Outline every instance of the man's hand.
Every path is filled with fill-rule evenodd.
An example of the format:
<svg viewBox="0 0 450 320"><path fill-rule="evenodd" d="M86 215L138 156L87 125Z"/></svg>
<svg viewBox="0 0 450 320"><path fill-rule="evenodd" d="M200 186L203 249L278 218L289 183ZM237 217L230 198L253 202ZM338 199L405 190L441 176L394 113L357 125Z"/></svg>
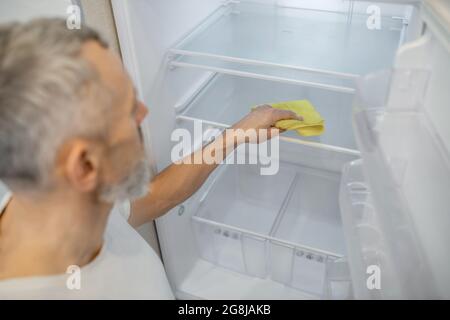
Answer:
<svg viewBox="0 0 450 320"><path fill-rule="evenodd" d="M260 143L278 135L282 131L274 126L277 121L292 119L301 121L303 118L298 116L292 111L276 109L271 107L270 105L262 105L257 107L245 117L230 128L236 130L240 129L244 131L251 130L255 130L258 135L258 139L255 141L250 135L246 135L245 140L241 142L240 135L237 136L238 143L246 142L249 143ZM267 135L259 135L261 129L267 130Z"/></svg>
<svg viewBox="0 0 450 320"><path fill-rule="evenodd" d="M132 213L129 221L134 227L157 218L188 198L201 187L211 172L217 167L218 163L210 164L203 163L201 164L182 164L178 165L172 164L156 176L152 181L149 195L132 203ZM275 109L267 105L263 105L256 108L240 121L230 128L234 130L230 137L226 132L210 144L192 154L186 157L194 157L198 153L201 158L204 152L210 154L211 149L223 148L222 156L226 158L227 152L231 152L234 148L226 148L229 146L236 147L236 144L247 142L253 143L265 141L279 134L280 130L274 127L275 123L280 120L291 119L303 120L294 113L289 111ZM260 131L264 129L267 130L267 134L263 134L258 138ZM252 136L247 133L254 129L257 134ZM235 132L240 130L243 134Z"/></svg>

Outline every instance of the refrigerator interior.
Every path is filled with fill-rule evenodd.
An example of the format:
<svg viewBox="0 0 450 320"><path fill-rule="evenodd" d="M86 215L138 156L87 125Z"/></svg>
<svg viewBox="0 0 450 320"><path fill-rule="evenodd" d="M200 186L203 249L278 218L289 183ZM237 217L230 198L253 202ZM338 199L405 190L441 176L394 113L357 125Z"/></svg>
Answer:
<svg viewBox="0 0 450 320"><path fill-rule="evenodd" d="M170 138L174 128L187 128L193 134L196 124L203 123L202 138L193 142L193 149L221 129L228 127L258 104L290 100L309 99L325 118L327 131L323 136L306 139L287 132L280 139L279 173L273 176L260 176L258 165L222 165L194 196L156 222L165 266L177 298L219 299L223 298L246 299L301 299L348 298L353 296L352 275L347 264L347 240L342 226L339 197L343 165L360 158L351 123L356 79L361 75L380 69L392 67L399 46L418 37L421 27L417 15L418 9L414 5L377 3L383 13L381 30L368 30L366 26L368 1L328 1L320 7L315 1L222 1L198 0L186 2L181 0L159 1L134 0L113 2L124 62L150 112L146 125L145 137L152 150L153 163L159 171L170 163L171 148L175 144ZM249 153L245 147L235 153Z"/></svg>

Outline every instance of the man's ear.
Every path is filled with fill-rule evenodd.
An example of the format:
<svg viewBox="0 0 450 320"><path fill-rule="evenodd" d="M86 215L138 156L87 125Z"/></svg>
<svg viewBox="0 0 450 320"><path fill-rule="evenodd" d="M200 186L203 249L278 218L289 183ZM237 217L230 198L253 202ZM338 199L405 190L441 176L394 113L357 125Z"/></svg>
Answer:
<svg viewBox="0 0 450 320"><path fill-rule="evenodd" d="M70 185L81 192L90 192L98 188L99 180L100 149L97 144L83 139L76 139L71 141L63 148L62 163L59 163L62 167L64 175Z"/></svg>

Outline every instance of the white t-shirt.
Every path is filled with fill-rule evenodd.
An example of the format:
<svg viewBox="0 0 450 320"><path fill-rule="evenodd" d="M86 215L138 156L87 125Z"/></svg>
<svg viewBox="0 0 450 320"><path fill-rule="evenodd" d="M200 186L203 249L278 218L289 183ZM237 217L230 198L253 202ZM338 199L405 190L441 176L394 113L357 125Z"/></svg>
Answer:
<svg viewBox="0 0 450 320"><path fill-rule="evenodd" d="M94 260L78 270L71 269L71 273L49 276L28 277L0 280L0 300L5 299L173 299L174 297L170 287L161 261L155 252L127 221L131 206L128 204L116 205L110 215L104 236L104 243L100 252ZM11 194L7 194L0 201L0 216L11 199Z"/></svg>

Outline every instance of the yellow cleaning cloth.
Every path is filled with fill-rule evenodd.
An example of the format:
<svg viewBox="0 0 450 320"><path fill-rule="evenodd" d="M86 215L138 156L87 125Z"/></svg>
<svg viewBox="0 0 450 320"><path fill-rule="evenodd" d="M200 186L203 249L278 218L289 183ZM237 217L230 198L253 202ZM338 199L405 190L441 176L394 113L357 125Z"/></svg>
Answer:
<svg viewBox="0 0 450 320"><path fill-rule="evenodd" d="M315 109L313 105L307 100L300 100L296 101L292 101L279 103L268 104L276 109L289 110L295 112L299 116L303 117L304 121L294 120L283 120L279 121L275 124L277 128L285 130L296 130L299 135L304 136L318 136L322 134L325 130L324 124L324 120L321 116Z"/></svg>

